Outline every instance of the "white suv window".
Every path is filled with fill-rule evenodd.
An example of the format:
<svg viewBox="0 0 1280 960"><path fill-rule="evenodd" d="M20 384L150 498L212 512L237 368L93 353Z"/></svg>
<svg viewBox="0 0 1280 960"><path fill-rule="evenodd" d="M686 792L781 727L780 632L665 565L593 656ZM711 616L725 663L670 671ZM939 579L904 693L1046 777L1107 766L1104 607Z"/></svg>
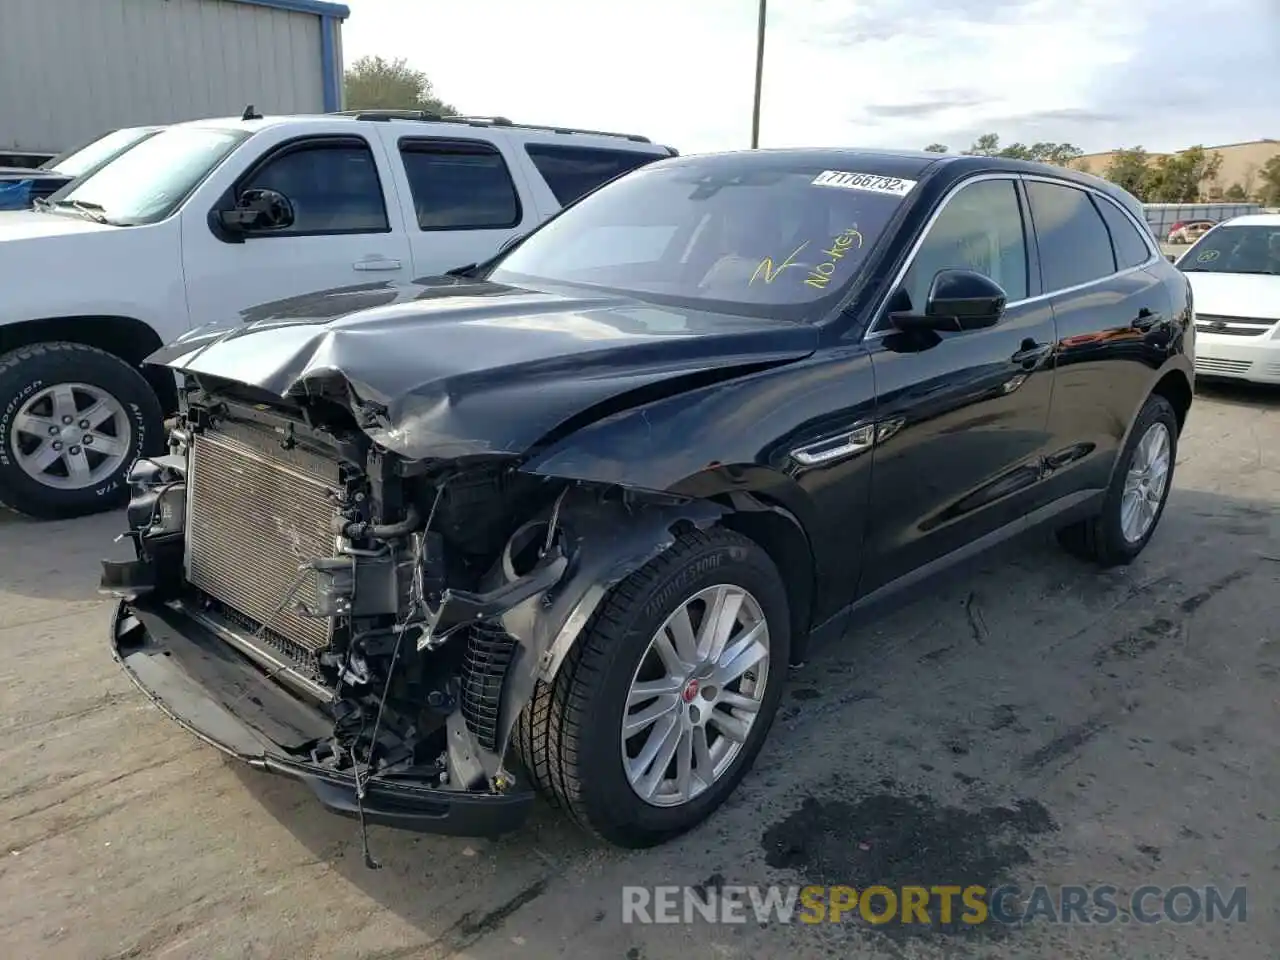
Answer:
<svg viewBox="0 0 1280 960"><path fill-rule="evenodd" d="M523 219L519 197L504 159L495 146L478 141L404 140L399 145L420 229L424 231L492 229L503 229L517 226Z"/></svg>

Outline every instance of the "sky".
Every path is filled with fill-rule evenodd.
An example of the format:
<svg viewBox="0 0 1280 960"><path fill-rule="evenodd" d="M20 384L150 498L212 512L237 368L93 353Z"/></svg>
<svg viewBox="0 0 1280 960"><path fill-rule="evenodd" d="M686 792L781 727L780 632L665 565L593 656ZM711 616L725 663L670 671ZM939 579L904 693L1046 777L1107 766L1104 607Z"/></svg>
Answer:
<svg viewBox="0 0 1280 960"><path fill-rule="evenodd" d="M998 133L1002 142L1068 141L1089 152L1139 145L1156 152L1280 136L1280 0L771 0L767 20L760 146L820 146L921 147L938 141L960 151L985 132ZM642 134L687 154L750 147L758 0L453 0L343 0L352 12L342 31L346 63L366 53L404 59L430 76L437 95L465 113Z"/></svg>

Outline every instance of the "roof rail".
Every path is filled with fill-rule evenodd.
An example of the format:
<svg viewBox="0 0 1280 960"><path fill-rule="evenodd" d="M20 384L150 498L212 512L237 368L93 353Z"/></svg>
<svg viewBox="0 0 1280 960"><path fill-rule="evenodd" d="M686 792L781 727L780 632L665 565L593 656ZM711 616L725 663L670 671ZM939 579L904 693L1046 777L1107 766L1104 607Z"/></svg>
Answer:
<svg viewBox="0 0 1280 960"><path fill-rule="evenodd" d="M441 115L422 110L398 109L375 109L371 110L359 110L337 111L334 115L353 117L358 120L385 121L396 119L430 122L459 123L475 126L538 130L570 135L574 134L613 137L640 143L652 143L648 137L633 134L563 126L517 123L503 116L467 116Z"/></svg>
<svg viewBox="0 0 1280 960"><path fill-rule="evenodd" d="M336 111L334 115L348 116L358 120L377 121L388 121L394 119L401 119L421 121L440 121L448 119L437 114L424 110L402 109L370 109L362 110Z"/></svg>

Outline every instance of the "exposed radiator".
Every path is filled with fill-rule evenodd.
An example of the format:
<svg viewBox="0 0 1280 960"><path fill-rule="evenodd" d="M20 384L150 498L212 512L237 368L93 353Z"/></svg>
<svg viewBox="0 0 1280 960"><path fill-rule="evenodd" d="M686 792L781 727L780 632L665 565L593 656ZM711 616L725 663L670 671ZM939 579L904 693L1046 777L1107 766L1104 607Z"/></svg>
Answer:
<svg viewBox="0 0 1280 960"><path fill-rule="evenodd" d="M330 643L332 621L301 616L293 608L295 602L311 605L315 596L314 574L306 573L286 609L275 613L300 575L298 566L315 557L327 557L334 553L334 536L329 527L336 510L330 491L338 482L338 464L297 448L285 451L270 431L234 424L224 430L206 431L193 436L188 481L187 578L192 584L226 606L233 613L301 648L292 652L312 657Z"/></svg>

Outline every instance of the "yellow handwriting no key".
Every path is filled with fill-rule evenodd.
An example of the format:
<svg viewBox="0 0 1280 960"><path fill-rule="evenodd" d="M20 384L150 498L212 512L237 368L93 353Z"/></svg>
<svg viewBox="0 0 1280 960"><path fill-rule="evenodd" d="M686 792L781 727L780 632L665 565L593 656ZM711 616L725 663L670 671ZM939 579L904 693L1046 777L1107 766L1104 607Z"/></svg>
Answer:
<svg viewBox="0 0 1280 960"><path fill-rule="evenodd" d="M805 241L794 250L775 268L771 257L766 257L760 262L752 276L749 285L755 281L762 273L766 284L771 282L785 269L795 265L794 260L803 249L808 245L809 241Z"/></svg>

